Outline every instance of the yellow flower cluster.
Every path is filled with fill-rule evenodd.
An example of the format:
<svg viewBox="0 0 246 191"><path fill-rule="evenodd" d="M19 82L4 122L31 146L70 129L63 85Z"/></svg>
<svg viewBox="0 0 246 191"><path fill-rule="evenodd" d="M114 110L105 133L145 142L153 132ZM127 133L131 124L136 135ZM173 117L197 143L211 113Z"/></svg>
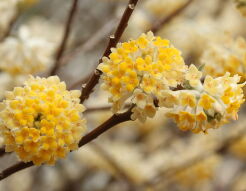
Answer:
<svg viewBox="0 0 246 191"><path fill-rule="evenodd" d="M134 119L140 119L141 121L145 121L146 117L153 117L157 108L154 105L154 96L158 97L161 91L174 87L183 82L184 78L184 74L187 68L181 55L180 51L173 47L168 40L163 39L159 37L155 37L151 31L146 34L143 34L135 40L130 40L129 42L119 43L116 48L113 48L109 58L104 57L102 63L97 68L103 72L102 78L103 82L102 87L110 93L109 101L113 103L113 112L117 112L123 107L126 100L130 99L137 105L133 110L134 113L132 117Z"/></svg>
<svg viewBox="0 0 246 191"><path fill-rule="evenodd" d="M235 0L235 2L239 11L240 11L242 15L246 17L246 0Z"/></svg>
<svg viewBox="0 0 246 191"><path fill-rule="evenodd" d="M6 92L6 98L1 105L1 110L0 115L1 119L0 124L1 133L4 138L6 152L10 152L15 151L23 162L33 161L37 165L44 163L52 164L59 158L64 158L71 150L75 150L78 146L78 143L85 131L85 121L82 117L82 113L84 110L84 106L80 104L80 91L67 91L65 83L60 81L58 77L54 76L47 78L31 77L25 82L24 87L17 87L11 92Z"/></svg>
<svg viewBox="0 0 246 191"><path fill-rule="evenodd" d="M224 76L216 78L215 79L210 76L206 76L205 80L203 84L200 81L201 73L196 69L194 65L191 65L186 75L187 82L185 84L191 89L172 92L164 91L163 95L159 102L160 106L168 107L165 105L167 101L171 109L167 112L167 116L173 118L178 125L180 129L185 131L190 130L195 133L204 132L211 128L217 128L222 125L228 122L228 120L232 119L236 120L238 117L237 113L240 106L244 101L243 96L243 92L242 88L245 84L238 84L241 78L237 75L230 77L230 73L226 73ZM188 74L192 71L193 75Z"/></svg>
<svg viewBox="0 0 246 191"><path fill-rule="evenodd" d="M215 173L214 173L220 161L220 157L216 155L214 155L212 156L207 158L201 161L196 163L190 167L186 168L175 175L175 179L179 185L190 187L195 187L200 184L204 182L212 179Z"/></svg>
<svg viewBox="0 0 246 191"><path fill-rule="evenodd" d="M37 37L32 35L30 29L26 26L21 26L15 38L11 36L5 39L0 45L0 69L4 71L13 75L20 75L35 74L43 71L49 67L53 61L52 56L54 52L54 44L44 38Z"/></svg>
<svg viewBox="0 0 246 191"><path fill-rule="evenodd" d="M214 77L218 77L223 75L227 72L229 72L233 75L237 74L241 76L242 76L242 80L246 80L246 41L242 38L240 38L240 37L235 40L228 36L227 36L225 40L225 41L217 43L211 43L209 47L203 54L201 60L202 63L205 64L204 71L205 73Z"/></svg>

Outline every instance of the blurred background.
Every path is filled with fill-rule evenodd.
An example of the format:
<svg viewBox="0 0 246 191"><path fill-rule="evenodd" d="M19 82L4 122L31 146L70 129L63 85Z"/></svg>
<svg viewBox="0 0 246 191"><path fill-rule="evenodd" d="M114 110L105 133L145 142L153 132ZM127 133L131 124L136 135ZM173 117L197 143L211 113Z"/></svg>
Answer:
<svg viewBox="0 0 246 191"><path fill-rule="evenodd" d="M164 117L164 111L160 110L154 119L148 119L146 123L134 122L129 122L118 125L89 144L72 153L66 158L57 162L56 166L46 166L32 167L17 173L0 182L0 191L136 191L162 191L166 190L177 191L246 191L246 121L245 116L246 110L244 105L239 114L239 119L219 129L211 130L206 134L194 134L179 130L173 122ZM246 76L246 7L246 1L220 0L140 0L130 20L129 25L120 41L126 41L150 30L164 38L169 39L176 48L180 49L187 65L194 64L198 66L205 64L204 72L215 77L222 75L227 71L242 75L242 82ZM29 74L47 76L54 63L54 57L62 39L64 28L73 0L35 0L24 1L17 5L16 0L0 0L0 99L4 99L4 92L22 84ZM114 32L128 2L127 0L79 0L78 8L67 47L62 57L57 75L66 82L68 89L80 89L94 70L108 42L108 37ZM89 110L85 113L88 123L88 131L98 126L112 115L107 103L107 94L100 89L98 84L97 89L85 103ZM6 154L0 158L0 169L2 170L18 161L16 154Z"/></svg>

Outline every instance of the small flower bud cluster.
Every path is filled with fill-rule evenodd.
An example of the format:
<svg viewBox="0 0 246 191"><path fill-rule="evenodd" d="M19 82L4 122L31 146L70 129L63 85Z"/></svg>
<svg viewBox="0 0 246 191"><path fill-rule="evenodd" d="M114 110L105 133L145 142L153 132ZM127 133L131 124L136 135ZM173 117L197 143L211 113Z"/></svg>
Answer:
<svg viewBox="0 0 246 191"><path fill-rule="evenodd" d="M184 74L187 69L182 58L180 51L173 47L168 40L163 39L159 37L155 37L151 31L147 34L142 34L138 39L128 41L130 42L119 43L116 48L113 48L109 58L104 57L102 63L97 68L103 72L102 78L103 82L102 87L110 93L109 102L113 103L113 112L117 112L121 110L127 100L130 99L136 106L133 110L132 119L140 119L141 121L145 121L146 117L153 117L157 109L154 103L154 98L159 96L162 90L166 90L181 84L184 79Z"/></svg>
<svg viewBox="0 0 246 191"><path fill-rule="evenodd" d="M229 72L233 75L237 74L241 76L242 76L242 80L246 80L246 58L245 60L246 54L246 41L242 38L240 37L236 39L235 40L228 36L226 36L226 39L222 42L215 43L210 43L209 48L206 49L201 58L201 62L205 65L204 70L205 73L214 77L218 77L223 75L227 72Z"/></svg>
<svg viewBox="0 0 246 191"><path fill-rule="evenodd" d="M54 76L46 79L37 77L38 78L31 77L25 82L24 87L17 87L11 92L6 92L6 98L1 105L0 118L1 116L0 127L1 133L4 139L6 152L10 152L15 151L23 162L33 161L37 165L44 163L53 164L57 159L65 157L71 150L75 150L78 146L78 143L85 131L85 121L82 117L82 113L84 110L84 106L80 104L80 91L67 91L65 83L60 81L58 77Z"/></svg>
<svg viewBox="0 0 246 191"><path fill-rule="evenodd" d="M53 48L54 48L53 44L42 38L32 37L29 33L29 29L24 26L22 26L17 36L18 37L9 37L5 39L5 41L0 44L0 69L13 75L32 74L43 71L45 69L50 66L53 60L52 58Z"/></svg>

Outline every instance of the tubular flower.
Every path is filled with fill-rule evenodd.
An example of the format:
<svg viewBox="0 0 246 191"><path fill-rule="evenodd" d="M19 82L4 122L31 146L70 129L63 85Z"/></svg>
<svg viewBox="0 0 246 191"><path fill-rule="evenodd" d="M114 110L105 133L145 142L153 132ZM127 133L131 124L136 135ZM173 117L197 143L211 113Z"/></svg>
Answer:
<svg viewBox="0 0 246 191"><path fill-rule="evenodd" d="M216 78L215 79L210 76L206 76L205 80L203 85L199 80L199 85L191 86L190 80L194 80L189 78L187 80L191 89L187 90L181 90L175 92L176 98L171 100L179 100L173 103L173 107L167 112L167 116L173 118L178 125L180 129L185 131L190 130L195 133L204 132L211 128L217 128L222 125L226 123L231 119L236 120L238 117L237 113L240 106L244 101L243 96L243 92L242 88L245 84L238 84L240 77L236 75L232 77L230 77L228 72L224 76ZM173 96L175 94L165 93L162 98Z"/></svg>
<svg viewBox="0 0 246 191"><path fill-rule="evenodd" d="M21 160L25 162L32 161L37 165L44 163L52 164L59 158L63 158L72 150L76 149L79 141L85 131L85 121L82 117L82 113L84 110L84 106L80 104L80 91L67 91L65 83L60 81L57 76L47 78L31 77L25 82L24 87L17 87L11 92L6 92L6 98L1 105L2 109L0 113L1 120L0 124L2 136L4 137L4 140L6 152L10 152L15 151Z"/></svg>
<svg viewBox="0 0 246 191"><path fill-rule="evenodd" d="M212 75L210 76L216 77L223 76L226 72L230 72L233 75L237 74L241 76L242 76L242 80L246 80L246 42L242 37L238 38L235 40L230 37L227 37L226 41L218 43L211 43L209 47L203 54L201 60L202 63L205 64L204 70L205 74Z"/></svg>
<svg viewBox="0 0 246 191"><path fill-rule="evenodd" d="M169 89L171 87L175 87L184 81L184 74L186 70L186 66L181 55L180 51L173 47L168 40L162 39L159 37L155 37L151 31L149 33L141 35L138 39L123 43L119 43L116 48L111 49L112 52L108 58L104 57L102 63L97 68L103 72L102 78L103 82L102 87L110 93L109 101L113 103L113 112L117 112L123 107L126 100L131 99L136 105L138 109L134 109L138 114L133 114L133 119L146 119L146 116L154 116L154 110L156 110L154 103L154 96L158 97L161 91ZM146 115L141 117L140 115Z"/></svg>
<svg viewBox="0 0 246 191"><path fill-rule="evenodd" d="M235 0L236 5L238 9L241 13L242 15L246 17L246 0Z"/></svg>

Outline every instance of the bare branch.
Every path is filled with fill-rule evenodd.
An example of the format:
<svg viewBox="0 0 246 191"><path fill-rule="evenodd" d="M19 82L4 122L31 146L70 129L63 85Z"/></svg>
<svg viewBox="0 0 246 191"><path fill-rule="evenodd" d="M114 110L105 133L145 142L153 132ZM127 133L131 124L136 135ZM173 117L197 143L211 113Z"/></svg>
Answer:
<svg viewBox="0 0 246 191"><path fill-rule="evenodd" d="M114 35L110 36L109 42L104 53L102 57L108 57L110 53L111 48L115 47L116 45L119 41L122 35L128 24L128 22L137 4L138 0L129 0L129 3L128 3L124 13ZM93 89L99 81L99 79L102 73L100 70L96 69L94 73L90 79L87 83L85 87L82 88L82 94L80 98L82 104L89 96L91 92L92 94ZM102 58L101 58L98 63L99 65L102 61Z"/></svg>
<svg viewBox="0 0 246 191"><path fill-rule="evenodd" d="M131 109L132 111L133 106L126 111L126 112L119 114L115 114L112 116L106 121L95 129L93 130L81 139L79 143L79 147L80 147L90 142L105 132L110 129L114 126L123 122L131 120L131 116L132 112Z"/></svg>
<svg viewBox="0 0 246 191"><path fill-rule="evenodd" d="M20 162L4 170L0 173L0 180L4 179L13 174L14 174L14 173L27 168L33 166L33 163L31 162L26 163L22 162Z"/></svg>
<svg viewBox="0 0 246 191"><path fill-rule="evenodd" d="M50 75L55 75L60 66L61 59L63 55L66 48L67 42L71 31L72 25L74 20L78 5L79 0L73 0L73 3L70 10L68 17L67 22L65 26L65 31L63 37L63 38L57 52L55 60L55 63L52 69L51 70Z"/></svg>
<svg viewBox="0 0 246 191"><path fill-rule="evenodd" d="M183 12L194 0L189 0L181 6L175 10L169 15L165 17L164 18L159 20L151 27L150 31L152 31L154 33L158 32L164 25L169 23L171 21L177 16Z"/></svg>
<svg viewBox="0 0 246 191"><path fill-rule="evenodd" d="M99 145L94 143L90 145L92 146L92 148L110 164L122 179L128 184L129 188L129 189L134 190L134 188L135 186L133 181L128 175L125 171L115 159L109 152Z"/></svg>
<svg viewBox="0 0 246 191"><path fill-rule="evenodd" d="M67 64L73 58L79 53L82 52L87 52L91 50L104 39L104 37L109 35L113 29L114 26L116 22L116 20L115 18L109 21L104 25L95 33L86 41L82 44L78 46L73 50L65 55L63 57L61 60L61 65L63 66Z"/></svg>
<svg viewBox="0 0 246 191"><path fill-rule="evenodd" d="M4 41L10 34L15 24L19 17L20 13L21 12L19 12L15 13L15 14L11 20L7 29L4 33L0 39L0 43Z"/></svg>

